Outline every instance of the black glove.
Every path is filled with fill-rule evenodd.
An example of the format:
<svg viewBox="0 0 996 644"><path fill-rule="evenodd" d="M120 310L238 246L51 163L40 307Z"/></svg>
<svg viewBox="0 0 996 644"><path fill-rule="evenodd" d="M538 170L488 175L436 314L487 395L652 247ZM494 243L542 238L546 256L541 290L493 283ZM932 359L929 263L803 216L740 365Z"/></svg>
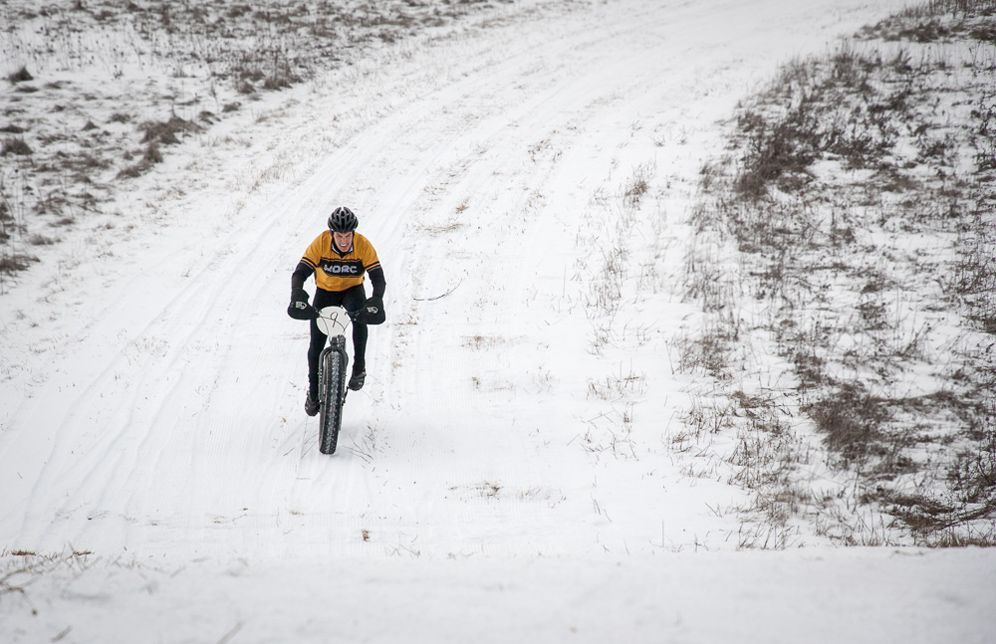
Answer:
<svg viewBox="0 0 996 644"><path fill-rule="evenodd" d="M361 321L369 325L377 325L383 323L386 318L382 298L378 297L371 297L366 300L359 312Z"/></svg>
<svg viewBox="0 0 996 644"><path fill-rule="evenodd" d="M317 317L317 311L309 304L307 292L301 288L296 288L292 290L290 303L287 310L288 315L292 318L302 320L310 320Z"/></svg>

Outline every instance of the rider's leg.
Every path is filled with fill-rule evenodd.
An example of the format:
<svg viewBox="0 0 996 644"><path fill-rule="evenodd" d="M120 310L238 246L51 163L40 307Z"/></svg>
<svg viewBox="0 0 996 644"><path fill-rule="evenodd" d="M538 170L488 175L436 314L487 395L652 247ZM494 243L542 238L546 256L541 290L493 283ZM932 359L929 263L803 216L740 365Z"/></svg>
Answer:
<svg viewBox="0 0 996 644"><path fill-rule="evenodd" d="M353 321L352 325L353 353L353 373L365 372L365 352L368 335L368 324ZM351 312L361 309L366 300L366 294L362 284L350 288L342 293L342 306Z"/></svg>
<svg viewBox="0 0 996 644"><path fill-rule="evenodd" d="M310 342L308 352L309 384L309 393L313 399L317 399L319 386L318 378L320 355L327 342L327 336L319 329L315 320L310 321ZM336 303L337 294L317 288L314 300L314 308L319 309Z"/></svg>
<svg viewBox="0 0 996 644"><path fill-rule="evenodd" d="M317 327L315 321L311 321L311 337L308 352L308 367L309 393L312 399L317 399L319 386L318 377L320 354L324 347L327 337Z"/></svg>

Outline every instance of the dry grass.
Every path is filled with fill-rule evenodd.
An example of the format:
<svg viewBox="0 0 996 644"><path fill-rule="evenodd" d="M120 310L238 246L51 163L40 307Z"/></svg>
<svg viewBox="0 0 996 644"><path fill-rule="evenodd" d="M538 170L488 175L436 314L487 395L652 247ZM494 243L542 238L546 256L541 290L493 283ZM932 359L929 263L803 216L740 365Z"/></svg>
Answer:
<svg viewBox="0 0 996 644"><path fill-rule="evenodd" d="M19 137L9 137L4 140L0 149L0 156L18 155L19 156L29 156L33 154L33 151L23 138Z"/></svg>
<svg viewBox="0 0 996 644"><path fill-rule="evenodd" d="M635 170L633 175L627 184L624 191L624 201L627 206L633 208L638 208L643 198L648 192L650 187L649 180L653 177L654 169L652 165L641 165Z"/></svg>
<svg viewBox="0 0 996 644"><path fill-rule="evenodd" d="M19 212L39 214L19 219L16 231L5 225L0 244L5 244L5 271L20 271L31 264L14 257L28 238L56 222L79 221L79 213L101 212L133 180L151 172L173 146L238 112L265 93L278 92L357 59L387 41L400 41L420 33L420 27L441 25L501 6L503 0L468 0L444 5L397 0L375 3L352 0L308 6L269 0L228 5L204 0L192 0L179 10L162 3L95 1L39 5L28 0L10 0L2 10L11 23L0 31L0 46L18 68L6 77L14 89L0 95L0 114L11 121L1 124L4 167L0 182L0 199L14 203ZM34 189L44 193L60 188L67 198L63 212L37 211ZM88 186L86 199L67 182ZM141 72L134 72L136 59L141 61ZM32 35L44 31L43 40Z"/></svg>
<svg viewBox="0 0 996 644"><path fill-rule="evenodd" d="M41 260L36 256L20 253L14 253L8 254L5 252L0 255L0 274L13 274L19 271L24 270L33 264Z"/></svg>
<svg viewBox="0 0 996 644"><path fill-rule="evenodd" d="M996 236L996 166L994 159L996 49L986 30L996 12L994 2L933 2L887 19L825 57L792 62L768 89L744 102L733 125L735 171L724 174L722 161L708 165L702 172L703 205L693 217L699 239L686 260L686 291L706 312L705 331L683 343L681 368L700 369L728 382L748 340L769 342L791 366L800 410L810 418L827 451L826 465L853 483L851 493L828 498L792 483L803 445L778 428L778 405L750 411L737 394L740 438L732 462L746 469L735 479L756 492L752 510L778 531L792 514L810 513L820 533L846 544L914 543L941 545L996 543L996 459L993 455L996 377L991 351L996 319L996 265L990 243ZM735 290L744 287L767 318L746 334ZM725 244L740 250L739 264L719 261Z"/></svg>
<svg viewBox="0 0 996 644"><path fill-rule="evenodd" d="M38 609L31 600L30 589L32 582L43 576L54 572L67 570L80 575L94 564L91 551L76 551L71 549L61 553L39 554L34 551L25 549L13 549L0 551L0 601L9 602L8 609L25 609L30 611L32 615L38 615Z"/></svg>
<svg viewBox="0 0 996 644"><path fill-rule="evenodd" d="M143 135L141 139L142 143L169 145L179 143L178 134L191 133L202 131L201 127L191 121L179 117L174 114L167 121L148 121L141 124L138 128Z"/></svg>
<svg viewBox="0 0 996 644"><path fill-rule="evenodd" d="M18 70L8 75L7 80L13 84L34 80L34 77L30 73L25 66L22 65Z"/></svg>

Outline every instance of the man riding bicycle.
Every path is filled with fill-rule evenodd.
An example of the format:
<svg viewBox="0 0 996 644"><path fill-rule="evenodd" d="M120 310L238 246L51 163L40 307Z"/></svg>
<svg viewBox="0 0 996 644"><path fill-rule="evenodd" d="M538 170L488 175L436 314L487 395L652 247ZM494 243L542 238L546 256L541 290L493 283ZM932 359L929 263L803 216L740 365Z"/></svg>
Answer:
<svg viewBox="0 0 996 644"><path fill-rule="evenodd" d="M315 275L316 289L313 306L316 311L328 306L342 306L352 317L353 367L348 389L358 390L363 387L365 379L365 351L369 327L360 312L372 301L382 310L382 300L385 289L385 278L376 251L368 239L355 231L358 225L357 216L347 207L337 207L328 218L328 229L319 234L308 247L292 275L292 289L290 311L309 311L308 296L302 285L311 274ZM311 417L319 412L318 373L320 356L327 339L312 316L310 324L310 344L308 352L309 388L305 406L306 413ZM373 289L373 297L367 300L363 284L368 273Z"/></svg>

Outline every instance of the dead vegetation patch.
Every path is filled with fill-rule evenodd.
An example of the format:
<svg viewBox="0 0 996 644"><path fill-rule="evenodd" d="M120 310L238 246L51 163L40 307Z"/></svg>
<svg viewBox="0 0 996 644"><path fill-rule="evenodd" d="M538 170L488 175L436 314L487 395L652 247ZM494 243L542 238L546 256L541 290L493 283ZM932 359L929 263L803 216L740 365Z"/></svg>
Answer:
<svg viewBox="0 0 996 644"><path fill-rule="evenodd" d="M377 50L384 41L393 42L421 34L423 26L437 26L503 6L505 0L466 0L448 4L444 12L432 3L397 0L375 3L358 0L310 5L271 0L234 4L197 0L185 4L182 11L160 2L80 2L39 4L28 0L9 0L3 7L12 24L0 31L3 51L10 54L9 91L0 95L0 114L17 121L3 124L0 151L8 176L0 176L0 197L14 203L18 212L35 213L34 186L47 190L73 182L88 184L97 203L69 203L75 212L99 210L130 180L148 174L177 143L239 111L243 103L267 93L283 90ZM42 218L19 218L16 232L6 227L0 240L11 257L36 229L52 224L48 211ZM166 121L148 120L158 112L171 114ZM136 127L143 149L133 149ZM26 266L23 261L10 261L7 267Z"/></svg>
<svg viewBox="0 0 996 644"><path fill-rule="evenodd" d="M178 134L191 133L201 131L201 127L191 121L179 117L174 114L167 121L146 121L137 127L143 134L141 141L143 143L169 145L179 143Z"/></svg>
<svg viewBox="0 0 996 644"><path fill-rule="evenodd" d="M811 421L828 453L825 465L853 483L853 493L828 497L794 488L792 474L769 486L801 452L793 441L775 442L774 456L766 458L757 442L742 438L732 461L739 466L764 461L773 473L746 474L738 479L756 492L756 508L772 528L789 524L768 507L776 499L795 499L780 509L811 514L820 533L846 544L901 543L904 538L923 545L996 544L996 458L992 441L996 425L996 267L991 240L996 238L996 162L994 158L996 41L981 39L996 12L992 1L943 1L912 8L866 29L827 56L791 62L767 89L743 102L732 125L732 163L713 163L702 170L703 205L693 217L700 245L686 259L686 291L708 313L703 332L689 341L681 364L729 380L731 364L745 359L740 340L771 345L789 365L796 388L784 390ZM725 243L741 252L733 280L707 268ZM742 436L762 431L743 394L734 397ZM754 328L743 334L745 310L763 311ZM749 298L737 304L736 290L745 290ZM761 415L777 425L775 409Z"/></svg>
<svg viewBox="0 0 996 644"><path fill-rule="evenodd" d="M138 162L126 167L120 171L117 176L119 179L130 178L134 178L146 173L155 165L162 162L163 158L159 147L154 140L149 142L146 148L141 152L141 156Z"/></svg>
<svg viewBox="0 0 996 644"><path fill-rule="evenodd" d="M27 144L23 138L19 137L9 137L4 140L0 149L0 156L7 156L11 155L28 156L33 154L32 148Z"/></svg>
<svg viewBox="0 0 996 644"><path fill-rule="evenodd" d="M8 75L7 79L10 83L15 84L22 82L26 82L34 80L34 78L23 64L18 70Z"/></svg>
<svg viewBox="0 0 996 644"><path fill-rule="evenodd" d="M10 275L26 269L33 263L39 262L41 260L36 256L20 253L4 253L0 255L0 273Z"/></svg>

